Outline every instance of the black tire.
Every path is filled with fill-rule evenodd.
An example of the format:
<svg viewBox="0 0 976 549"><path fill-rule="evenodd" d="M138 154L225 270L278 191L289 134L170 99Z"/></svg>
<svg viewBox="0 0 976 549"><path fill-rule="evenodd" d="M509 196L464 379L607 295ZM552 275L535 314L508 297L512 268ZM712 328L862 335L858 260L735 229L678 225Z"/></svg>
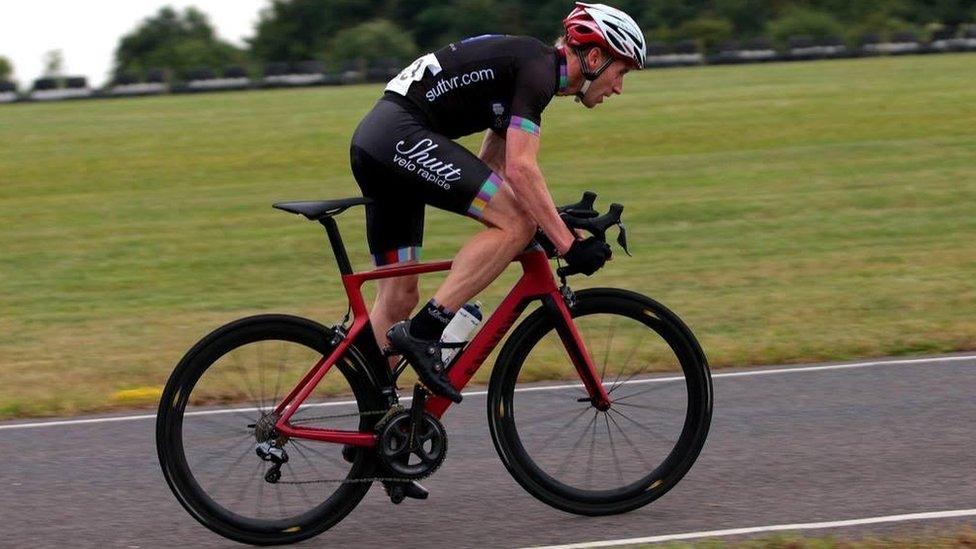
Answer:
<svg viewBox="0 0 976 549"><path fill-rule="evenodd" d="M167 483L184 508L203 525L220 535L240 542L257 545L289 544L316 536L337 523L359 503L370 487L370 482L294 485L266 484L263 476L270 464L262 463L254 452L256 442L254 425L247 422L265 415L266 406L273 410L276 396L265 402L263 391L264 373L261 369L262 395L253 408L241 408L241 398L208 396L205 389L225 380L219 377L220 367L203 384L200 379L216 364L226 365L237 350L273 348L276 344L294 354L297 348L305 371L320 357L330 352L332 331L313 321L284 315L262 315L238 320L216 330L197 343L182 359L171 376L161 398L156 425L157 452ZM251 486L256 473L258 496L253 517L224 501L226 492L236 493L243 483L231 484L229 489L209 492L201 484L207 475L197 478L202 469L224 470L204 459L194 461L196 448L217 436L190 443L183 439L188 435L191 441L198 437L195 425L211 430L214 423L218 424L222 440L240 440L237 450L244 450L232 468L246 464L247 487L243 488L239 500ZM339 384L347 384L354 400L335 401L353 412L343 428L370 430L378 418L361 413L382 410L381 400L371 380L367 366L354 346L328 374ZM348 468L346 479L369 478L377 466L375 454L358 451L350 464L342 460L340 445L317 446L322 452L304 446L311 454L310 458L294 438L284 444L292 454L293 470L306 470L310 481L318 460L327 467ZM215 402L233 407L186 414L189 402L196 406ZM243 393L252 393L251 382L239 364L226 368L229 373L238 373L247 386ZM286 488L299 490L304 502L283 504L284 497L297 497L298 492L283 492ZM263 502L270 498L263 490L280 490L267 506ZM298 383L295 379L290 385L280 384L285 392ZM283 372L281 363L276 363L278 377ZM222 480L231 474L231 468L226 468ZM328 401L311 406L330 406ZM287 475L289 463L281 468ZM267 514L280 516L262 517L267 507ZM211 452L216 444L204 449ZM291 507L300 509L292 515ZM213 459L218 460L223 456L219 453Z"/></svg>
<svg viewBox="0 0 976 549"><path fill-rule="evenodd" d="M595 516L616 514L634 510L656 500L677 484L694 463L705 442L711 418L712 388L706 358L693 334L676 315L657 302L634 292L612 289L594 289L579 291L572 315L613 401L610 410L600 412L589 403L555 330L551 314L542 306L517 327L500 353L491 376L488 399L488 420L494 445L505 466L518 483L533 496L551 506L570 513ZM633 348L613 381L607 368L613 354L615 323L627 326ZM666 444L653 441L655 431L629 417L634 410L655 416L652 421L661 422ZM589 411L594 413L579 439L562 435L579 418L590 417ZM585 324L608 318L609 338L585 330ZM526 385L538 378L550 379L555 375L564 379L574 379L574 383ZM638 459L620 461L614 437L628 448ZM595 443L604 421L610 450ZM580 449L587 451L580 441L592 433L587 457L573 460ZM627 435L621 428L642 425L642 439ZM647 460L640 448L657 446L660 457ZM636 349L640 349L636 368L628 367ZM640 395L651 395L650 405L638 404ZM546 346L561 349L562 358L546 350ZM647 352L647 371L643 373L642 356ZM652 373L662 371L676 374L666 378ZM594 481L592 477L606 474L609 478ZM670 405L672 414L658 413ZM669 433L676 435L673 443L665 436ZM549 368L549 372L536 373L540 367ZM649 336L654 338L646 345L642 342ZM569 449L569 439L577 442ZM533 368L522 369L529 362Z"/></svg>

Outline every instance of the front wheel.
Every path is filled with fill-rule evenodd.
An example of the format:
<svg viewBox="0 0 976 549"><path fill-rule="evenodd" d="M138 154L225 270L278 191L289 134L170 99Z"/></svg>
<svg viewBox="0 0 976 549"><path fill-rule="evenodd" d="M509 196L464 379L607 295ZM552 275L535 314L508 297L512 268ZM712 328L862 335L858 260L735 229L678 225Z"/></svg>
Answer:
<svg viewBox="0 0 976 549"><path fill-rule="evenodd" d="M532 314L517 328L500 353L491 378L488 402L488 419L495 448L510 473L532 496L560 510L583 515L608 515L626 512L650 503L670 490L689 470L703 447L710 423L712 404L711 381L706 359L692 333L677 316L656 301L636 293L608 288L578 291L576 305L570 312L610 399L611 407L602 411L593 406L561 340L552 317L544 307Z"/></svg>

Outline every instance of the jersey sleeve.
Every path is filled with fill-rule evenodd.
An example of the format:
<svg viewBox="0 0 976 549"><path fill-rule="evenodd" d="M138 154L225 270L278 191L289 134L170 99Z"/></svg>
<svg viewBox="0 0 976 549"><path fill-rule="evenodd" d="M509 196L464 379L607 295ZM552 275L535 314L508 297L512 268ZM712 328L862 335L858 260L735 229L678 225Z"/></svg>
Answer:
<svg viewBox="0 0 976 549"><path fill-rule="evenodd" d="M512 102L510 128L514 127L539 136L542 119L542 113L554 96L557 83L552 58L546 55L536 55L521 61L517 66L515 80L515 91Z"/></svg>

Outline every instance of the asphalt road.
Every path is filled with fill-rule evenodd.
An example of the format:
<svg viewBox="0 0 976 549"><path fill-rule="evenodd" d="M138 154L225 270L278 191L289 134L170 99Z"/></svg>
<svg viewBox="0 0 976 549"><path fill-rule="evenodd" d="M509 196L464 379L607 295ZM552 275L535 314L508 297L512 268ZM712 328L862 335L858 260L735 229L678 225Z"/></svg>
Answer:
<svg viewBox="0 0 976 549"><path fill-rule="evenodd" d="M710 436L698 463L678 486L657 502L629 514L603 518L576 517L550 508L528 495L513 481L495 455L485 421L485 397L471 396L445 416L451 451L441 471L424 483L432 492L430 500L393 506L376 485L360 506L337 527L301 545L312 547L514 547L594 541L778 524L807 523L913 513L976 508L976 357L952 357L832 369L783 368L770 370L714 372L715 410ZM192 520L170 493L157 466L152 419L22 428L0 423L2 442L0 524L4 524L0 547L235 547ZM976 526L976 517L859 526L840 532L909 533L943 527Z"/></svg>

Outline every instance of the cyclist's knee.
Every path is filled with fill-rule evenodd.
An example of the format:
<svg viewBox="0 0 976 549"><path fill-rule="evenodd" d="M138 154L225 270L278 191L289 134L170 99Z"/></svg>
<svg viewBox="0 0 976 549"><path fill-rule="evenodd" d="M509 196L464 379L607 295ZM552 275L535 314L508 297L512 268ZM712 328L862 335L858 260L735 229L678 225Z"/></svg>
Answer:
<svg viewBox="0 0 976 549"><path fill-rule="evenodd" d="M531 215L517 200L511 188L503 186L488 205L485 211L485 222L510 234L514 240L524 245L535 235L536 225Z"/></svg>

